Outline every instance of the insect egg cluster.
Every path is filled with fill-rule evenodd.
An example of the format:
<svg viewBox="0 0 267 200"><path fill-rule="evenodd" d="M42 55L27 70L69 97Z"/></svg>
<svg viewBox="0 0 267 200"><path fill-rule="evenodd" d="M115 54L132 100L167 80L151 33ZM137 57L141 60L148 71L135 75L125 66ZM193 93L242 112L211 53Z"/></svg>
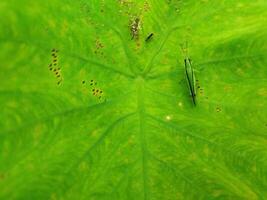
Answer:
<svg viewBox="0 0 267 200"><path fill-rule="evenodd" d="M90 83L91 93L91 94L100 100L102 99L103 95L103 90L98 87L97 86L97 82L93 80L90 80L89 85ZM84 84L87 82L84 80L83 79L82 84Z"/></svg>
<svg viewBox="0 0 267 200"><path fill-rule="evenodd" d="M54 75L57 80L57 83L58 85L62 82L61 69L58 65L58 53L60 51L54 48L51 51L51 60L52 60L50 64L49 65L49 69Z"/></svg>

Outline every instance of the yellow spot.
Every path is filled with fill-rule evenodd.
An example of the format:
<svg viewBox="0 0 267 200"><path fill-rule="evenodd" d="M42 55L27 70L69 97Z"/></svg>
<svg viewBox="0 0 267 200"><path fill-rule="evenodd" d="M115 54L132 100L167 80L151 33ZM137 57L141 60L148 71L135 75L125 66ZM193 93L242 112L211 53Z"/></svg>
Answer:
<svg viewBox="0 0 267 200"><path fill-rule="evenodd" d="M188 136L186 139L188 144L192 144L193 142L193 140Z"/></svg>
<svg viewBox="0 0 267 200"><path fill-rule="evenodd" d="M169 121L173 118L169 115L168 115L164 118L168 121Z"/></svg>
<svg viewBox="0 0 267 200"><path fill-rule="evenodd" d="M130 146L134 144L134 142L133 137L129 137L131 138L128 140L128 145Z"/></svg>
<svg viewBox="0 0 267 200"><path fill-rule="evenodd" d="M92 137L96 137L96 136L98 132L98 130L95 130L91 133Z"/></svg>
<svg viewBox="0 0 267 200"><path fill-rule="evenodd" d="M0 174L0 181L4 179L5 177L5 175L1 173Z"/></svg>
<svg viewBox="0 0 267 200"><path fill-rule="evenodd" d="M262 88L258 90L258 95L263 96L267 96L267 89L266 88Z"/></svg>
<svg viewBox="0 0 267 200"><path fill-rule="evenodd" d="M244 75L244 71L240 68L239 67L236 71L238 75Z"/></svg>
<svg viewBox="0 0 267 200"><path fill-rule="evenodd" d="M243 8L244 6L244 4L243 3L239 3L235 6L237 6L237 8Z"/></svg>
<svg viewBox="0 0 267 200"><path fill-rule="evenodd" d="M50 197L50 200L57 200L56 194L54 193L52 193Z"/></svg>
<svg viewBox="0 0 267 200"><path fill-rule="evenodd" d="M181 103L180 101L178 104L179 107L182 107L183 105L182 101Z"/></svg>
<svg viewBox="0 0 267 200"><path fill-rule="evenodd" d="M219 15L215 15L217 16L214 16L214 20L219 20L221 17Z"/></svg>
<svg viewBox="0 0 267 200"><path fill-rule="evenodd" d="M216 190L214 191L213 192L213 196L216 197L220 197L218 196L222 195L222 191L220 190Z"/></svg>
<svg viewBox="0 0 267 200"><path fill-rule="evenodd" d="M253 165L251 170L255 173L257 172L257 168L256 165Z"/></svg>
<svg viewBox="0 0 267 200"><path fill-rule="evenodd" d="M129 159L127 157L125 160L124 158L124 163L127 164L129 164Z"/></svg>
<svg viewBox="0 0 267 200"><path fill-rule="evenodd" d="M9 101L8 103L7 101L7 106L11 107L12 108L17 108L18 106L17 102L15 101Z"/></svg>
<svg viewBox="0 0 267 200"><path fill-rule="evenodd" d="M33 171L35 167L34 166L32 163L29 163L27 166L27 168L29 171Z"/></svg>
<svg viewBox="0 0 267 200"><path fill-rule="evenodd" d="M40 138L42 134L44 127L45 126L41 124L37 124L34 129L33 135L34 139L35 142L39 141Z"/></svg>
<svg viewBox="0 0 267 200"><path fill-rule="evenodd" d="M225 93L226 92L230 92L232 89L233 88L229 85L225 85L224 88Z"/></svg>
<svg viewBox="0 0 267 200"><path fill-rule="evenodd" d="M196 160L197 156L195 153L191 153L193 154L189 155L189 160L193 161Z"/></svg>
<svg viewBox="0 0 267 200"><path fill-rule="evenodd" d="M225 10L230 13L234 11L233 10L232 8L229 8Z"/></svg>
<svg viewBox="0 0 267 200"><path fill-rule="evenodd" d="M79 170L82 171L87 171L89 168L88 164L86 162L82 162L79 166Z"/></svg>
<svg viewBox="0 0 267 200"><path fill-rule="evenodd" d="M204 154L207 156L209 156L210 152L210 149L207 147L206 146L203 150Z"/></svg>

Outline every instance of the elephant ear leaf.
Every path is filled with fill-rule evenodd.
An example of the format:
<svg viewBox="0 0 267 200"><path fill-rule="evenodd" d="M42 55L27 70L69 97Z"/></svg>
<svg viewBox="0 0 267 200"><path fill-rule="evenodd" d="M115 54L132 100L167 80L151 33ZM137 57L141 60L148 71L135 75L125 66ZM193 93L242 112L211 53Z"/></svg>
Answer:
<svg viewBox="0 0 267 200"><path fill-rule="evenodd" d="M142 0L138 1L126 0L79 0L75 1L65 0L57 1L1 0L0 5L0 145L0 199L9 200L36 199L41 200L72 199L122 199L166 200L181 199L267 199L267 193L267 66L267 11L267 0L250 1L246 0L223 0L219 1L203 0ZM183 55L179 46L187 44L188 56ZM184 72L188 72L187 79ZM188 90L187 80L190 85ZM192 101L196 101L196 107Z"/></svg>

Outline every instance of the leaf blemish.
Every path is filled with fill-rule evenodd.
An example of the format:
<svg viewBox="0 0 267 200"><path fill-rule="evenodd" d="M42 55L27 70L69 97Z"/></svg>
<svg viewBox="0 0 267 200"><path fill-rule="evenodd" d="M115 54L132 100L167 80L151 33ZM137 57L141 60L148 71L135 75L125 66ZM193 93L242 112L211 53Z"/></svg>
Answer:
<svg viewBox="0 0 267 200"><path fill-rule="evenodd" d="M132 36L131 40L136 39L140 38L139 37L139 31L141 28L141 22L139 17L135 17L131 19L130 22L130 28L131 36Z"/></svg>

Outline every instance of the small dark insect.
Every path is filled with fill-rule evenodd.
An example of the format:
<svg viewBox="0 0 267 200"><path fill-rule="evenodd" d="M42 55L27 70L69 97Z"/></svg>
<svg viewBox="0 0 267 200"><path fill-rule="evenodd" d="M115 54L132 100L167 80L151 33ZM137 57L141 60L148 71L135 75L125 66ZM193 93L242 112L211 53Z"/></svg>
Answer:
<svg viewBox="0 0 267 200"><path fill-rule="evenodd" d="M58 70L55 69L52 71L56 72Z"/></svg>
<svg viewBox="0 0 267 200"><path fill-rule="evenodd" d="M89 81L92 82L93 82L93 80Z"/></svg>
<svg viewBox="0 0 267 200"><path fill-rule="evenodd" d="M59 78L60 76L61 75L56 76Z"/></svg>
<svg viewBox="0 0 267 200"><path fill-rule="evenodd" d="M99 91L97 88L96 92L98 93Z"/></svg>
<svg viewBox="0 0 267 200"><path fill-rule="evenodd" d="M60 66L59 68L56 70L60 70Z"/></svg>
<svg viewBox="0 0 267 200"><path fill-rule="evenodd" d="M53 47L52 52L55 52L57 50L55 49Z"/></svg>
<svg viewBox="0 0 267 200"><path fill-rule="evenodd" d="M49 67L52 67L52 64L50 64Z"/></svg>
<svg viewBox="0 0 267 200"><path fill-rule="evenodd" d="M54 73L57 75L58 75L58 72Z"/></svg>
<svg viewBox="0 0 267 200"><path fill-rule="evenodd" d="M101 96L99 96L99 99L101 99Z"/></svg>
<svg viewBox="0 0 267 200"><path fill-rule="evenodd" d="M52 68L50 68L50 71L52 71Z"/></svg>
<svg viewBox="0 0 267 200"><path fill-rule="evenodd" d="M95 90L96 89L92 89L93 93Z"/></svg>
<svg viewBox="0 0 267 200"><path fill-rule="evenodd" d="M147 42L151 40L154 34L153 33L149 33L151 34L144 40Z"/></svg>
<svg viewBox="0 0 267 200"><path fill-rule="evenodd" d="M54 63L54 66L58 65L56 64L58 63Z"/></svg>
<svg viewBox="0 0 267 200"><path fill-rule="evenodd" d="M100 93L103 93L103 91L100 91Z"/></svg>
<svg viewBox="0 0 267 200"><path fill-rule="evenodd" d="M82 81L82 84L85 84L85 81Z"/></svg>
<svg viewBox="0 0 267 200"><path fill-rule="evenodd" d="M54 61L53 59L53 62L57 62L56 58Z"/></svg>

